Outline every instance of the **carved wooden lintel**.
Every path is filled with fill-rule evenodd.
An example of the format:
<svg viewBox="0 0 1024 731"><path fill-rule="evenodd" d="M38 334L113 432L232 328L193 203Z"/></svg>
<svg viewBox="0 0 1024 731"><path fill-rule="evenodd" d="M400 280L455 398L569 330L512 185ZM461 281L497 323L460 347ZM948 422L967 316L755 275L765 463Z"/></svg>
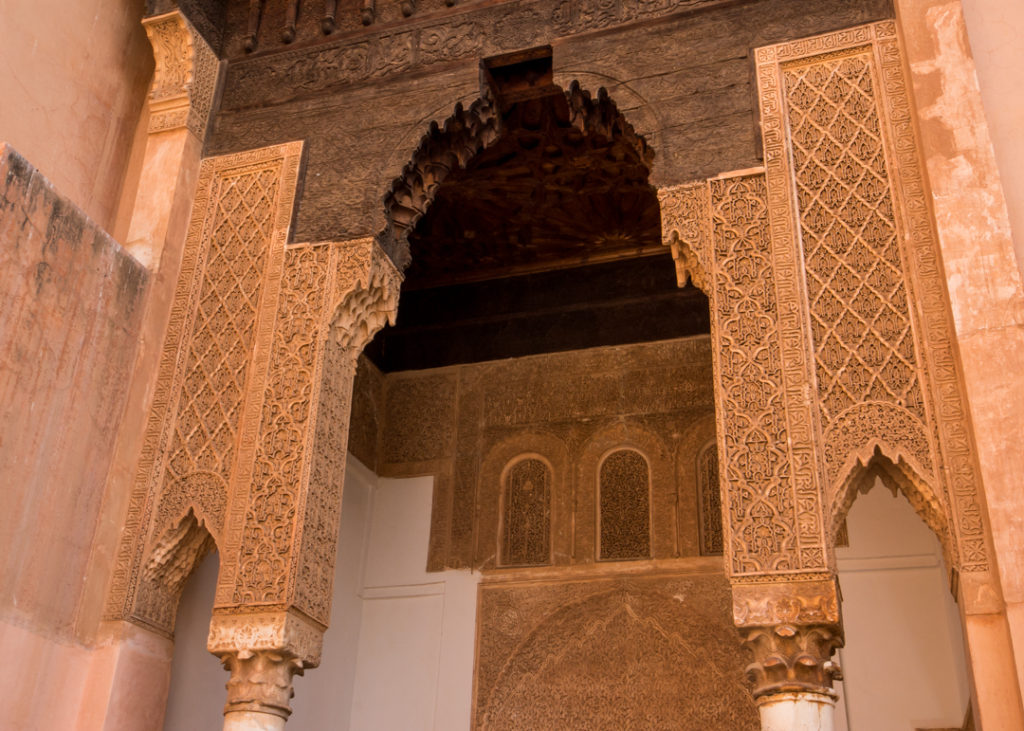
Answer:
<svg viewBox="0 0 1024 731"><path fill-rule="evenodd" d="M786 692L813 693L834 697L832 682L841 679L840 667L831 659L835 649L843 646L843 634L838 587L835 579L818 579L755 583L733 584L733 605L734 621L753 660L747 667L748 678L753 682L755 699Z"/></svg>
<svg viewBox="0 0 1024 731"><path fill-rule="evenodd" d="M211 112L220 66L217 56L207 43L180 11L176 11L144 19L143 23L152 46L155 60L154 77L149 97L149 134L186 127L200 139L204 138Z"/></svg>

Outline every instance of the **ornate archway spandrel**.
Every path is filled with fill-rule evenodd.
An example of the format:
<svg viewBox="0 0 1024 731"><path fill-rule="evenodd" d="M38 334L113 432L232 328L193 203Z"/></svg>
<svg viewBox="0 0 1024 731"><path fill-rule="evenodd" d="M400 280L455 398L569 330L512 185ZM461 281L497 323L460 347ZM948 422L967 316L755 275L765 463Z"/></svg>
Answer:
<svg viewBox="0 0 1024 731"><path fill-rule="evenodd" d="M813 422L820 428L829 513L835 515L851 500L850 465L883 434L882 452L896 464L906 464L908 497L943 539L947 523L952 536L946 551L961 572L989 572L987 524L978 488L980 478L966 417L965 394L958 370L952 324L939 257L930 198L927 192L895 22L885 21L757 50L756 59L768 184L772 197L772 236L789 245L804 261L792 284L805 292L812 376L817 399Z"/></svg>

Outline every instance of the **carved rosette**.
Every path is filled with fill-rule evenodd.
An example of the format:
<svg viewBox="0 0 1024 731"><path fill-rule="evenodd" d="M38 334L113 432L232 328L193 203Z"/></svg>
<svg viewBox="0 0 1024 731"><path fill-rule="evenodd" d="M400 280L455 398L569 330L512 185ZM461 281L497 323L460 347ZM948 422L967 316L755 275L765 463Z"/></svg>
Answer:
<svg viewBox="0 0 1024 731"><path fill-rule="evenodd" d="M754 686L754 695L756 699L783 693L812 693L834 698L833 681L841 679L840 667L831 659L835 649L843 646L843 632L838 591L835 579L733 585L733 619L753 660L746 668L747 676Z"/></svg>
<svg viewBox="0 0 1024 731"><path fill-rule="evenodd" d="M149 97L149 134L186 127L200 139L204 139L220 69L219 60L211 48L180 11L176 11L144 19L143 23L153 49L155 64L154 76Z"/></svg>

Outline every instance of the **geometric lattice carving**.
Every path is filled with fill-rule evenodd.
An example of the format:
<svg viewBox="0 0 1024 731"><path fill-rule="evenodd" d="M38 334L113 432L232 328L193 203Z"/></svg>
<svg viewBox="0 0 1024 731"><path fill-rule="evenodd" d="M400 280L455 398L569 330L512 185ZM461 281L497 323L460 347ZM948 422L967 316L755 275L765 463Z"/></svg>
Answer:
<svg viewBox="0 0 1024 731"><path fill-rule="evenodd" d="M826 513L831 532L836 529L865 470L887 463L885 470L944 541L953 567L978 573L988 569L984 520L977 494L978 474L953 343L953 327L946 293L895 23L884 21L756 50L768 184L778 200L773 207L773 235L801 244L818 394L817 413L828 501ZM876 463L877 452L892 461Z"/></svg>
<svg viewBox="0 0 1024 731"><path fill-rule="evenodd" d="M208 545L191 528L185 537L175 538L190 511L192 523L206 527L221 548L238 465L252 458L254 413L249 404L260 385L259 368L253 366L255 352L266 346L259 315L267 297L265 280L269 267L283 255L297 180L302 143L293 143L203 160L158 377L107 608L112 619L126 617L170 634L177 594L159 589L163 555L172 549L174 566L191 567Z"/></svg>
<svg viewBox="0 0 1024 731"><path fill-rule="evenodd" d="M916 370L917 360L884 151L877 109L869 54L862 50L784 69L796 182L823 422L826 426L849 406L867 401L887 401L906 408L921 420L925 415Z"/></svg>
<svg viewBox="0 0 1024 731"><path fill-rule="evenodd" d="M704 447L697 457L697 484L700 514L700 549L702 555L722 555L724 546L722 524L721 492L719 478L717 444L713 442Z"/></svg>
<svg viewBox="0 0 1024 731"><path fill-rule="evenodd" d="M213 195L213 215L205 273L200 286L192 336L186 348L186 372L170 449L161 512L184 508L176 483L194 482L193 475L215 475L219 480L205 482L214 493L197 496L216 533L223 527L226 490L234 457L253 345L256 320L268 244L274 224L275 205L280 185L278 170L259 168L218 180Z"/></svg>
<svg viewBox="0 0 1024 731"><path fill-rule="evenodd" d="M503 485L502 565L534 565L548 563L550 559L550 512L552 478L550 469L541 459L527 458L515 462L506 472Z"/></svg>
<svg viewBox="0 0 1024 731"><path fill-rule="evenodd" d="M606 560L646 558L650 556L650 486L648 461L639 453L633 450L623 449L609 454L601 464L599 481L600 511L600 559Z"/></svg>

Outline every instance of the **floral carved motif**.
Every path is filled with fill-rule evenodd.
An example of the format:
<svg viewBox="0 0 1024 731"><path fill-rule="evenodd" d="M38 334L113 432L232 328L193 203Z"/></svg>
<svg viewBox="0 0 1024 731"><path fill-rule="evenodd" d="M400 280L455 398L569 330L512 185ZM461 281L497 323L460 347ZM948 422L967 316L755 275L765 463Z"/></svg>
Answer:
<svg viewBox="0 0 1024 731"><path fill-rule="evenodd" d="M693 183L659 189L658 194L662 215L662 241L665 246L669 246L675 263L678 284L681 288L689 282L706 293L709 286L707 274L710 270L711 242L709 185L705 182Z"/></svg>
<svg viewBox="0 0 1024 731"><path fill-rule="evenodd" d="M216 89L220 67L218 58L205 40L178 10L164 15L146 18L143 22L152 45L156 66L149 98L150 110L149 133L186 127L200 139L204 139Z"/></svg>
<svg viewBox="0 0 1024 731"><path fill-rule="evenodd" d="M221 547L233 479L251 441L246 416L253 356L260 344L259 314L263 300L265 270L274 259L273 251L283 252L294 196L301 146L300 142L203 161L156 388L107 607L108 617L129 618L170 634L181 581L153 583L166 572L156 570L159 563L192 567L195 561L186 556L153 561L173 545L192 555L207 545L200 538L174 539L186 515L213 535Z"/></svg>
<svg viewBox="0 0 1024 731"><path fill-rule="evenodd" d="M639 452L629 449L621 449L613 452L603 459L599 471L599 492L600 558L605 560L650 558L650 470L647 460Z"/></svg>
<svg viewBox="0 0 1024 731"><path fill-rule="evenodd" d="M234 498L238 513L226 543L222 573L217 596L217 607L295 606L326 627L328 618L344 469L344 454L337 454L336 445L346 443L357 354L379 328L395 318L401 276L372 238L352 242L298 245L287 248L276 284L276 298L267 297L265 317L273 324L262 396L262 411L251 472Z"/></svg>
<svg viewBox="0 0 1024 731"><path fill-rule="evenodd" d="M542 459L527 457L515 462L506 469L502 482L501 550L500 563L505 566L546 564L550 562L551 508L551 487L553 482L550 468Z"/></svg>
<svg viewBox="0 0 1024 731"><path fill-rule="evenodd" d="M806 292L809 308L825 478L829 489L828 522L834 531L852 499L856 474L879 452L895 465L887 470L944 542L947 553L961 571L988 571L985 531L976 489L979 480L952 342L952 326L920 160L894 22L887 21L756 51L769 188L783 192L773 213L773 234L802 242Z"/></svg>
<svg viewBox="0 0 1024 731"><path fill-rule="evenodd" d="M757 174L711 180L711 206L714 266L712 316L718 384L720 451L729 525L724 539L732 578L779 572L819 571L825 568L820 500L814 475L813 442L805 424L792 425L800 416L791 413L790 384L798 379L802 364L796 359L797 375L784 372L795 365L783 359L785 349L793 350L794 331L799 334L799 321L791 311L795 303L782 298L793 294L778 283L776 271L781 260L789 268L794 262L774 247L769 225L769 199L764 176Z"/></svg>

